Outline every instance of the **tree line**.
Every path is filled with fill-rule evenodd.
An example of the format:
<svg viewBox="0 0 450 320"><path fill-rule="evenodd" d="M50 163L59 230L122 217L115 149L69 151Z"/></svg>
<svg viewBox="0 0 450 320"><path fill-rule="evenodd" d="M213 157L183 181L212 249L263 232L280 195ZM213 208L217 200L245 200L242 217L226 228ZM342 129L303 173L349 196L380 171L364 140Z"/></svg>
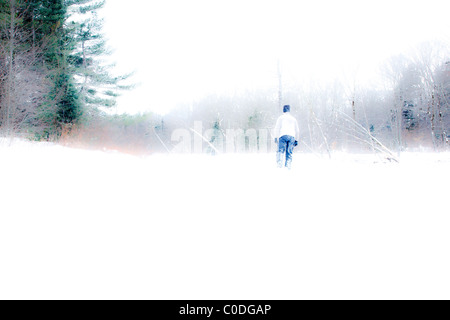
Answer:
<svg viewBox="0 0 450 320"><path fill-rule="evenodd" d="M247 91L237 92L233 95L212 95L173 110L163 117L165 143L172 146L171 132L178 128L190 129L195 121L202 121L204 129L210 129L206 144L223 143L228 129L262 129L271 130L281 112L281 106L289 103L292 107L292 114L298 119L301 132L301 151L329 154L334 150L386 152L388 150L395 154L407 149L447 150L450 146L450 56L449 47L442 43L430 43L422 43L410 53L391 57L380 68L380 78L370 86L360 84L357 79L336 79L321 83L306 82L298 83L285 83L274 81L273 87ZM267 145L261 145L259 149L267 151Z"/></svg>
<svg viewBox="0 0 450 320"><path fill-rule="evenodd" d="M100 112L101 108L113 106L119 91L128 87L120 85L128 76L114 76L109 73L110 67L103 62L103 57L109 53L104 38L101 32L102 22L98 17L98 10L104 6L105 1L82 0L0 0L0 130L3 135L22 135L39 139L57 138L71 127Z"/></svg>

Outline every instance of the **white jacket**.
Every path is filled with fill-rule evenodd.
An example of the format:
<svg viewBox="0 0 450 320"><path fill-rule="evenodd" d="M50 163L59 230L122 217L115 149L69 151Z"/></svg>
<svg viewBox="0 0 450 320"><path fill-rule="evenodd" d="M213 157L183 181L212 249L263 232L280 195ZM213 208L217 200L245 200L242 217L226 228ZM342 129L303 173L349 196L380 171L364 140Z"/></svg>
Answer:
<svg viewBox="0 0 450 320"><path fill-rule="evenodd" d="M297 120L288 112L286 112L277 119L276 125L274 130L275 138L279 138L285 135L292 136L297 140L299 139L299 129Z"/></svg>

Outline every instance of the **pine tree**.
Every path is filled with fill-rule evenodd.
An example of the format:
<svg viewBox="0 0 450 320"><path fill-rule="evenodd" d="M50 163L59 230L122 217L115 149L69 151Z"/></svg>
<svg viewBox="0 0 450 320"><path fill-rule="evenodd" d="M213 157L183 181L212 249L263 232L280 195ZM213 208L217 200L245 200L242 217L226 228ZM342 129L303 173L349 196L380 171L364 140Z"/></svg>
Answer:
<svg viewBox="0 0 450 320"><path fill-rule="evenodd" d="M74 83L72 74L68 61L68 57L73 47L70 35L66 30L65 25L67 18L67 5L65 0L43 0L35 8L37 14L36 18L38 26L36 38L46 42L46 48L43 59L44 66L51 71L51 79L53 83L53 87L49 95L48 103L52 103L56 104L56 114L52 115L46 115L50 120L53 116L55 123L55 128L58 132L64 124L76 123L81 115L81 107Z"/></svg>
<svg viewBox="0 0 450 320"><path fill-rule="evenodd" d="M103 21L99 19L97 11L104 7L105 1L95 2L91 0L72 0L71 13L72 20L68 26L69 30L72 35L74 49L69 57L69 62L76 78L76 88L82 102L87 108L110 107L115 105L115 99L118 95L118 90L127 88L119 84L124 80L129 76L113 76L108 72L112 65L106 65L102 59L110 53L106 45L106 41L102 33Z"/></svg>

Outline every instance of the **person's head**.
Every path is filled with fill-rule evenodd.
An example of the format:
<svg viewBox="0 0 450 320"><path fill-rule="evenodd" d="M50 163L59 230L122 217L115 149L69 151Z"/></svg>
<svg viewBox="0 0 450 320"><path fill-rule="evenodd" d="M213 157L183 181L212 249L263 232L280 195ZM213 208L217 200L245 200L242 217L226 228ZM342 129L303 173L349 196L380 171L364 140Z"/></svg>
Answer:
<svg viewBox="0 0 450 320"><path fill-rule="evenodd" d="M283 113L291 112L290 111L290 105L284 105L283 109Z"/></svg>

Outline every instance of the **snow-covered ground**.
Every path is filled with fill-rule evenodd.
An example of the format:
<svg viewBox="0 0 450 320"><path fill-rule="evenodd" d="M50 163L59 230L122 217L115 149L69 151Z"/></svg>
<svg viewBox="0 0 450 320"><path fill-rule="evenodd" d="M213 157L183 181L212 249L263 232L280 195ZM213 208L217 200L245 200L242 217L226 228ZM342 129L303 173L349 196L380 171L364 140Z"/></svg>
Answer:
<svg viewBox="0 0 450 320"><path fill-rule="evenodd" d="M448 182L450 178L450 153L403 153L398 164L384 162L372 155L333 154L332 160L305 154L295 154L292 171L275 169L273 154L222 155L216 157L197 155L159 155L136 157L115 153L72 149L50 144L0 140L1 173L0 180L0 299L296 299L450 299L450 212L448 204Z"/></svg>

